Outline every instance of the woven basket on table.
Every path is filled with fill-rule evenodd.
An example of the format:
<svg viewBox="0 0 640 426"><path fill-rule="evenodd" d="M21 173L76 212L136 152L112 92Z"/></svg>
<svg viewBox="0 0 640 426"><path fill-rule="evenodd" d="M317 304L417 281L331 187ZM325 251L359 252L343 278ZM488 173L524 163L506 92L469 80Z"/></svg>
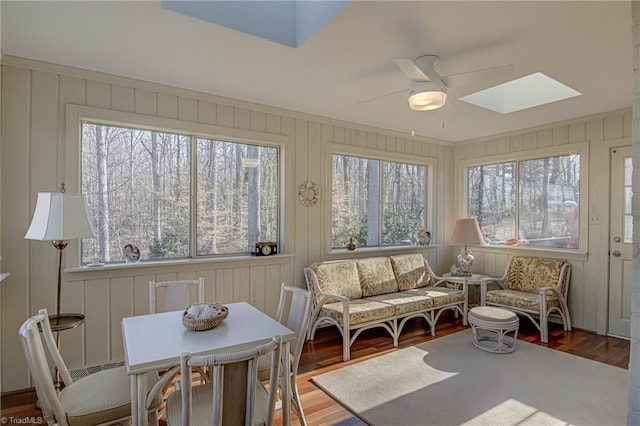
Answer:
<svg viewBox="0 0 640 426"><path fill-rule="evenodd" d="M228 308L220 303L216 302L212 304L199 304L197 305L209 306L213 308L213 315L202 318L195 318L190 314L188 313L190 306L183 312L182 319L183 325L188 329L194 331L203 331L212 329L220 325L228 315Z"/></svg>

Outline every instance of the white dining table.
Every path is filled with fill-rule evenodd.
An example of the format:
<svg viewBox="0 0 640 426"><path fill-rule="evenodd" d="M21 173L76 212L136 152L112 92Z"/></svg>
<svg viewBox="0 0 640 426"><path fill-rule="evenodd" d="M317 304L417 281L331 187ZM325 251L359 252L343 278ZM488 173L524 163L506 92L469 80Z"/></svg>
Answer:
<svg viewBox="0 0 640 426"><path fill-rule="evenodd" d="M282 336L283 371L289 371L290 359L289 343L297 337L292 331L264 313L246 302L225 304L229 310L228 316L221 325L211 330L203 331L190 331L182 325L182 311L160 313L122 318L122 331L124 344L126 369L131 378L132 425L148 426L148 418L145 403L148 393L147 372L171 368L180 364L180 355L185 352L197 355L232 352L247 349L269 342L276 336ZM290 380L281 380L282 392L282 411L284 425L290 425L290 401L291 395Z"/></svg>

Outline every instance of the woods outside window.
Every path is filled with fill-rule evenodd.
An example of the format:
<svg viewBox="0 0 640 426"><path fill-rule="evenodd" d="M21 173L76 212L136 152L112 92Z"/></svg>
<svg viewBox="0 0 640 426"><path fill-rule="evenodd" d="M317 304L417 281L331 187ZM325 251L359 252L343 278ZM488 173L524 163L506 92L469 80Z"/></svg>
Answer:
<svg viewBox="0 0 640 426"><path fill-rule="evenodd" d="M94 256L105 262L118 262L123 260L121 248L130 243L140 248L142 260L176 259L210 255L249 254L251 243L258 241L277 241L279 217L279 148L248 144L231 141L197 137L193 135L116 126L87 121L81 121L81 192L86 195L95 233L95 239L84 239L82 246L82 263L89 263Z"/></svg>

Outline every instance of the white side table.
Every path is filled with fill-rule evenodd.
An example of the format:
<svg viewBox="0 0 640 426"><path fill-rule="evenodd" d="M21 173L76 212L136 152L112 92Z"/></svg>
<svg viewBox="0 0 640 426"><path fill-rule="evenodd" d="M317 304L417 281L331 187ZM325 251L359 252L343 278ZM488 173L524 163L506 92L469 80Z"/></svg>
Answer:
<svg viewBox="0 0 640 426"><path fill-rule="evenodd" d="M487 283L495 281L495 278L480 274L473 274L470 276L455 276L450 273L446 273L442 276L457 289L462 284L464 293L463 322L463 326L468 324L467 316L468 318L469 304L469 286L471 285L480 286L480 307L485 305L484 295L486 294L487 287Z"/></svg>

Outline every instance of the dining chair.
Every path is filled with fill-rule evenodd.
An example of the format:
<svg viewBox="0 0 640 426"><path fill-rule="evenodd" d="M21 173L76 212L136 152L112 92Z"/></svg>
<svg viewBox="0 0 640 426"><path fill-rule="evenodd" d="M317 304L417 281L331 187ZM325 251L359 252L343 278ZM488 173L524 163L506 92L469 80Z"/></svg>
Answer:
<svg viewBox="0 0 640 426"><path fill-rule="evenodd" d="M273 421L279 376L280 354L283 339L277 335L271 342L249 349L236 352L197 356L186 353L181 354L180 365L181 387L169 396L166 409L168 426L212 425L216 426L227 425L271 425ZM257 359L264 355L270 355L271 371L268 388L257 378ZM191 374L192 368L207 366L212 368L213 383L194 386Z"/></svg>
<svg viewBox="0 0 640 426"><path fill-rule="evenodd" d="M296 334L296 338L290 345L290 357L291 363L287 378L290 382L292 408L298 418L301 425L306 425L306 421L303 412L297 384L297 373L301 355L306 335L310 320L312 305L311 292L307 290L287 285L283 283L281 287L280 297L275 318L280 323L288 328ZM260 380L267 380L270 375L270 367L268 358L262 356L259 360L258 370L258 376ZM283 371L283 377L287 373Z"/></svg>
<svg viewBox="0 0 640 426"><path fill-rule="evenodd" d="M48 424L61 426L76 425L109 425L123 422L131 417L130 385L131 381L124 367L113 368L97 372L81 378L74 382L56 344L46 309L41 309L37 314L27 319L19 329L19 333L30 372L35 386L36 392L43 415ZM150 422L157 423L158 417L158 409L163 399L158 391L165 383L159 382L151 375L152 392L150 392L145 407L149 412ZM60 392L55 389L54 379L47 360L47 351L58 371L64 386Z"/></svg>
<svg viewBox="0 0 640 426"><path fill-rule="evenodd" d="M149 281L149 312L154 313L165 312L185 309L190 305L194 303L204 303L204 278L195 279L162 281Z"/></svg>
<svg viewBox="0 0 640 426"><path fill-rule="evenodd" d="M149 281L149 313L158 313L185 309L190 305L194 303L204 303L204 278L201 277L196 279L157 281ZM199 368L196 370L199 374L201 380L204 384L210 380L209 374L206 368ZM158 377L167 375L165 371L158 372ZM171 384L169 382L163 392L165 394ZM179 386L180 382L176 381L173 385L175 387Z"/></svg>

